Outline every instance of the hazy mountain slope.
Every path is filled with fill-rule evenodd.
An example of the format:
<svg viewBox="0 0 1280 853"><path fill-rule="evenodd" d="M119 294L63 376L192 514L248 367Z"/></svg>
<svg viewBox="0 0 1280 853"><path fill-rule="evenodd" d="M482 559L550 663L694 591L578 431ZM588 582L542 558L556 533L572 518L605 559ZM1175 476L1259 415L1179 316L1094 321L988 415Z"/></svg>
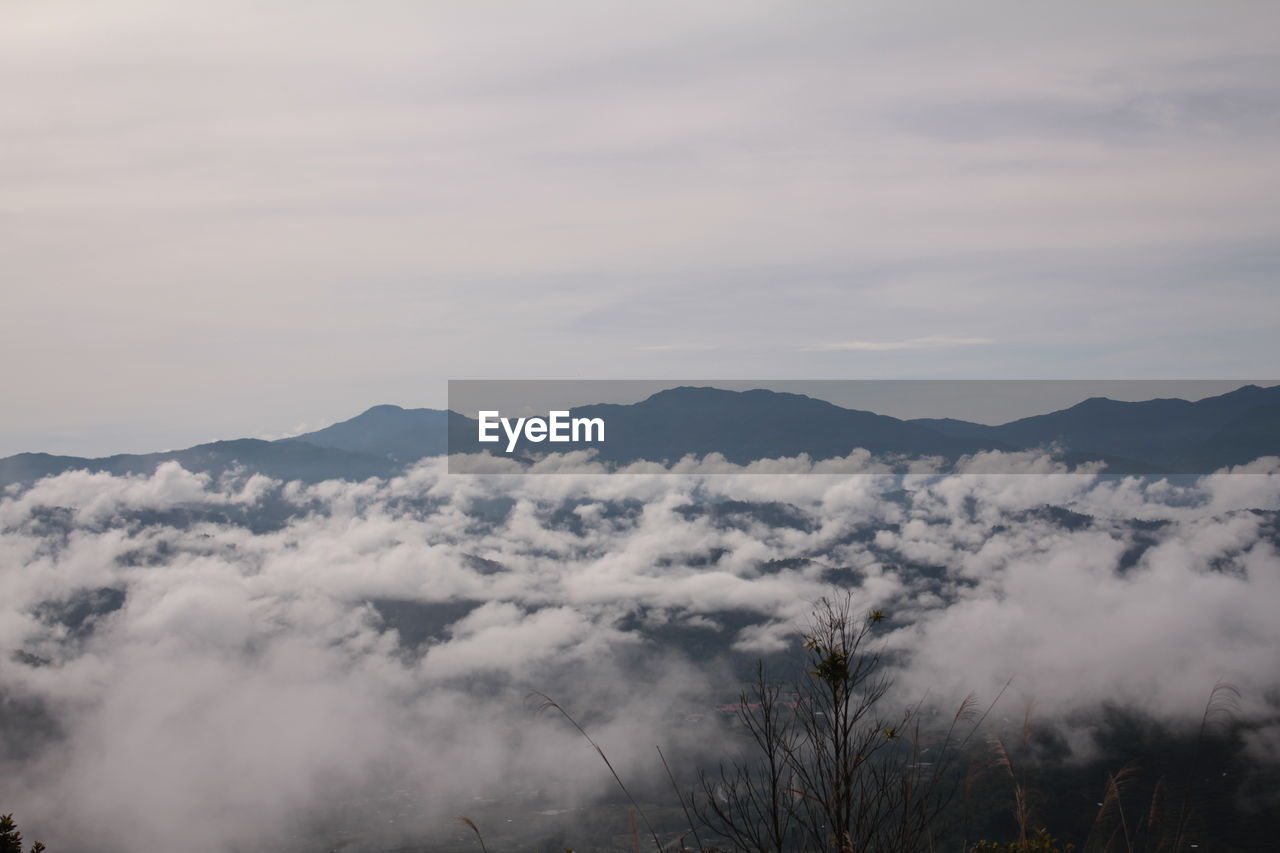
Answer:
<svg viewBox="0 0 1280 853"><path fill-rule="evenodd" d="M662 391L634 405L602 404L573 409L574 417L602 417L607 425L607 442L600 449L601 458L617 461L678 459L687 454L703 455L717 451L734 463L804 454L814 458L843 457L857 447L876 453L956 456L978 450L1003 447L999 442L946 435L921 425L865 411L847 409L802 395L760 390L736 392L712 388L681 387Z"/></svg>
<svg viewBox="0 0 1280 853"><path fill-rule="evenodd" d="M1012 450L1057 446L1068 463L1104 460L1112 473L1197 473L1280 453L1280 386L1266 388L1250 385L1220 396L1194 402L1169 398L1131 403L1093 397L1067 409L992 426L946 418L905 420L839 406L801 395L761 390L741 392L678 386L631 405L599 404L574 408L574 417L603 418L608 426L605 444L522 444L518 452L593 448L607 461L669 460L718 452L734 463L804 454L816 459L844 456L857 447L876 453L954 458L984 450ZM450 411L378 405L348 420L294 438L271 442L253 439L214 442L182 450L91 459L28 452L0 460L0 484L25 483L73 469L143 475L172 459L192 471L216 474L238 467L289 480L357 479L393 475L419 459L449 452L491 452L503 455L506 442L479 444L476 421Z"/></svg>
<svg viewBox="0 0 1280 853"><path fill-rule="evenodd" d="M1280 400L1248 410L1216 431L1189 454L1189 459L1206 469L1214 469L1225 466L1244 464L1262 456L1280 455Z"/></svg>
<svg viewBox="0 0 1280 853"><path fill-rule="evenodd" d="M1280 433L1275 412L1280 405L1280 386L1265 388L1250 384L1226 394L1194 402L1177 399L1161 399L1137 402L1118 401L1100 397L1089 399L1067 409L992 426L951 419L919 419L912 422L952 436L993 442L1019 449L1057 445L1070 450L1075 457L1110 458L1123 466L1125 459L1157 471L1207 471L1224 464L1239 464L1261 456L1280 454Z"/></svg>
<svg viewBox="0 0 1280 853"><path fill-rule="evenodd" d="M318 481L331 478L362 479L373 476L387 476L398 470L398 465L390 460L373 455L320 447L301 441L270 442L254 439L240 439L203 444L182 450L150 454L126 454L92 459L44 454L21 454L0 460L0 484L27 483L70 470L83 470L116 474L150 474L163 462L176 461L189 471L208 473L215 476L232 469L241 468L286 480Z"/></svg>
<svg viewBox="0 0 1280 853"><path fill-rule="evenodd" d="M446 429L451 412L424 408L408 409L393 405L377 405L353 418L310 433L295 436L293 440L304 441L315 446L380 456L400 462L410 462L429 456L447 453Z"/></svg>

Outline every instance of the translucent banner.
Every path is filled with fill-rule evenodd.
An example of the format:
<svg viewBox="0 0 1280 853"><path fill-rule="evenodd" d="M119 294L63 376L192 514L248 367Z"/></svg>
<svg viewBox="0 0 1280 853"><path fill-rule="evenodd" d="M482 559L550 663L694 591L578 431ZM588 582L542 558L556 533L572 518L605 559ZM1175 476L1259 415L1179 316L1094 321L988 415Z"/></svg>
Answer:
<svg viewBox="0 0 1280 853"><path fill-rule="evenodd" d="M1269 457L1280 457L1280 383L1254 380L450 380L448 450L450 472L510 474L584 473L831 474L1072 473L1114 475L1184 475L1261 470Z"/></svg>

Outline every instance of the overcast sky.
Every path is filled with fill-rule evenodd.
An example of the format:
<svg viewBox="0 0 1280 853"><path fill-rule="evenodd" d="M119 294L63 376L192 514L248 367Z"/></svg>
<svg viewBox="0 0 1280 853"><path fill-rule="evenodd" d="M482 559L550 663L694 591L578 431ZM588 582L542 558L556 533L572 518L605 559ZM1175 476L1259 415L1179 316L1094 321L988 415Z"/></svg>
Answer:
<svg viewBox="0 0 1280 853"><path fill-rule="evenodd" d="M564 2L181 2L0 0L0 358L5 366L0 455L32 449L89 454L183 446L214 438L279 435L344 419L375 403L444 406L447 378L1216 378L1280 375L1280 154L1280 4L1260 3L1028 3Z"/></svg>

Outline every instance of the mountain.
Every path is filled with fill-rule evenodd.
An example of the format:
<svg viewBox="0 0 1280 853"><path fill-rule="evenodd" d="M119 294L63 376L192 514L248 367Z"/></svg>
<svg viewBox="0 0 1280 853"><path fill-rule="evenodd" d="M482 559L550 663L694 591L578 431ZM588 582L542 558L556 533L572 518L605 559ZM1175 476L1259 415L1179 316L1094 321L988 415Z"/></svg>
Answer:
<svg viewBox="0 0 1280 853"><path fill-rule="evenodd" d="M562 451L592 447L607 461L666 460L718 452L734 463L805 453L816 459L844 456L857 447L879 454L955 458L983 450L1014 450L1057 447L1066 462L1105 461L1109 473L1157 474L1200 473L1280 453L1280 387L1248 385L1226 394L1194 402L1178 399L1125 402L1098 397L1058 411L993 426L952 419L900 419L836 405L802 395L762 390L740 392L684 386L661 391L635 404L596 404L573 409L573 417L604 418L608 440L601 445L521 445L516 454L532 448ZM476 421L451 411L381 405L323 429L280 441L245 439L214 442L176 451L89 459L29 452L0 460L0 485L27 484L44 477L76 469L121 474L147 474L164 461L177 461L187 469L217 475L237 468L288 480L358 479L392 476L419 459L452 451L501 453L505 444L479 444Z"/></svg>
<svg viewBox="0 0 1280 853"><path fill-rule="evenodd" d="M1159 399L1136 402L1118 401L1103 397L1090 398L1070 408L993 427L949 419L918 419L915 423L950 435L1020 449L1057 446L1069 449L1074 456L1116 460L1137 474L1142 466L1167 473L1207 471L1226 465L1242 464L1264 455L1280 455L1280 432L1277 428L1280 386L1247 385L1228 393L1194 402L1178 399Z"/></svg>
<svg viewBox="0 0 1280 853"><path fill-rule="evenodd" d="M228 471L241 468L281 479L314 482L329 478L360 479L375 476L384 477L395 473L401 467L393 461L373 455L319 447L305 442L291 440L272 442L254 439L239 439L202 444L182 450L148 454L125 454L93 459L36 453L23 453L0 460L0 486L12 483L28 484L38 479L72 470L82 470L120 475L152 473L162 463L174 460L188 470L217 476Z"/></svg>
<svg viewBox="0 0 1280 853"><path fill-rule="evenodd" d="M316 431L296 436L289 440L305 442L320 447L378 456L400 463L409 463L426 457L447 453L447 431L450 418L457 419L462 417L450 411L420 408L406 409L392 405L377 405L353 418Z"/></svg>
<svg viewBox="0 0 1280 853"><path fill-rule="evenodd" d="M574 408L573 417L602 417L607 425L607 442L596 446L602 459L618 462L642 460L675 461L688 454L701 455L718 452L738 465L758 459L795 456L805 452L814 459L845 456L858 447L879 454L941 455L950 458L980 450L1002 447L1000 443L946 434L896 418L839 406L802 395L764 390L737 392L713 388L684 386L662 391L634 405L602 404ZM556 449L573 449L575 445L566 442Z"/></svg>
<svg viewBox="0 0 1280 853"><path fill-rule="evenodd" d="M1271 402L1246 411L1223 426L1206 439L1189 454L1189 460L1204 470L1214 470L1223 466L1244 464L1262 456L1279 455L1277 438L1280 434L1280 402Z"/></svg>

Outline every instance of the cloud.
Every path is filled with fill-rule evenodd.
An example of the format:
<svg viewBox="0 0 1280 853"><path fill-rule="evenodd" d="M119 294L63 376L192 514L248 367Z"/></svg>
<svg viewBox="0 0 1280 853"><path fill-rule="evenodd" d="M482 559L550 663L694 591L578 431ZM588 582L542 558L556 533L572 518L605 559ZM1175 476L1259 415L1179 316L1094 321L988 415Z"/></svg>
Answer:
<svg viewBox="0 0 1280 853"><path fill-rule="evenodd" d="M756 476L724 476L724 463L686 461L672 471L518 477L450 474L434 459L395 479L303 485L234 476L217 482L169 467L148 478L65 473L0 501L0 679L7 697L34 711L21 719L26 751L1 754L0 798L45 840L112 851L216 850L263 841L321 843L339 833L414 838L481 795L519 811L537 780L553 772L563 801L586 802L608 780L571 733L532 719L521 699L529 689L545 690L590 713L614 760L641 779L652 769L652 745L691 758L725 738L672 715L698 715L737 688L728 666L792 646L813 601L842 583L860 606L886 609L899 697L957 698L973 688L989 698L1012 675L1011 702L1033 697L1056 725L1090 719L1105 702L1131 707L1176 726L1192 724L1218 678L1242 687L1242 716L1260 722L1275 715L1277 626L1272 609L1280 594L1280 477L1274 460L1181 483L1072 473L1015 458L1041 474L888 475L864 458L861 473L801 460L765 460ZM1260 757L1272 749L1262 730L1252 741ZM695 658L675 637L700 637Z"/></svg>
<svg viewBox="0 0 1280 853"><path fill-rule="evenodd" d="M800 348L804 351L870 351L874 352L900 350L933 349L995 344L996 340L987 338L936 336L931 336L889 341L876 341L856 340L812 345Z"/></svg>

